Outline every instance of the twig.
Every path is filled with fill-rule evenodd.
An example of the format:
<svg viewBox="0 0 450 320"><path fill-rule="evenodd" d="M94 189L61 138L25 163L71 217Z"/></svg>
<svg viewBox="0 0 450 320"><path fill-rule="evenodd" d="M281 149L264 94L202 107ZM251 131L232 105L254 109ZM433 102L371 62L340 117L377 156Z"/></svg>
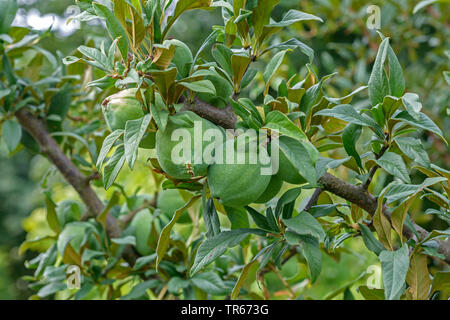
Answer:
<svg viewBox="0 0 450 320"><path fill-rule="evenodd" d="M319 188L318 189L317 188L307 204L304 210L307 211L308 211L314 206L315 206L319 198L323 191L323 189Z"/></svg>

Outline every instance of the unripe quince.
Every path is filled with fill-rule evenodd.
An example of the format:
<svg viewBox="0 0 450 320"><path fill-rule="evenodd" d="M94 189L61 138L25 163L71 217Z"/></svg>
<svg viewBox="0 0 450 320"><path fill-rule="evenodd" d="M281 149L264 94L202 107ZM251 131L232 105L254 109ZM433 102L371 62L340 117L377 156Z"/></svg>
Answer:
<svg viewBox="0 0 450 320"><path fill-rule="evenodd" d="M136 97L138 89L128 89L119 92L109 97L103 102L102 107L105 120L110 131L120 130L125 130L127 121L141 118L145 115L142 104ZM152 149L155 147L155 133L147 133L140 145L141 148Z"/></svg>
<svg viewBox="0 0 450 320"><path fill-rule="evenodd" d="M159 193L157 201L157 208L160 209L161 213L167 217L170 221L173 218L174 214L177 210L181 208L185 205L185 201L182 198L178 190L172 189L167 189L169 190L164 190ZM181 216L178 222L182 224L189 223L193 223L186 209Z"/></svg>
<svg viewBox="0 0 450 320"><path fill-rule="evenodd" d="M136 248L139 253L144 256L149 255L155 251L148 245L148 240L151 234L152 228L153 217L148 209L140 212L134 217L131 223L131 226L134 231L134 235L136 239Z"/></svg>
<svg viewBox="0 0 450 320"><path fill-rule="evenodd" d="M209 167L208 174L208 181L212 197L219 199L223 205L231 207L241 207L253 203L260 198L269 185L272 177L269 175L261 175L261 169L266 167L259 161L260 155L258 153L258 160L256 164L250 164L248 148L244 150L237 150L235 140L227 140L223 146L224 150L230 149L234 144L235 150L235 159L244 152L245 160L245 164L237 164L237 162L230 164L224 160L222 164L214 164ZM265 148L260 147L259 153L264 153L265 157L269 157ZM226 154L223 158L226 159Z"/></svg>
<svg viewBox="0 0 450 320"><path fill-rule="evenodd" d="M199 163L194 163L195 153L194 145L196 140L201 143L204 149L213 142L203 141L203 135L206 130L213 129L224 136L223 130L207 120L202 118L190 111L186 111L170 116L165 130L158 130L156 137L156 143L158 160L161 167L168 175L176 179L183 180L206 176L209 164L203 160L203 154L198 155L201 157ZM187 159L184 163L177 163L172 157L172 152L174 148L180 145L181 141L172 141L172 135L176 129L182 129L188 136L191 142L189 150L186 150L187 155L183 154ZM194 128L195 122L202 127L201 132L194 134Z"/></svg>
<svg viewBox="0 0 450 320"><path fill-rule="evenodd" d="M260 204L264 204L268 202L276 196L280 191L282 187L283 183L283 180L277 175L272 176L272 177L268 186L264 192L254 203Z"/></svg>

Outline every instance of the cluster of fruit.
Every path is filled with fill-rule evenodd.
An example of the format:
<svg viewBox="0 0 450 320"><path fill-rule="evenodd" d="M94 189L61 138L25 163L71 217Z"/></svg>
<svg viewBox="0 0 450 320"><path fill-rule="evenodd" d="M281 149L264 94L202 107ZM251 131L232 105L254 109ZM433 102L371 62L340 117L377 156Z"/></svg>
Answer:
<svg viewBox="0 0 450 320"><path fill-rule="evenodd" d="M173 134L175 130L183 130L191 136L190 143L191 159L195 159L194 150L196 144L200 143L204 150L210 143L203 139L205 132L212 129L222 132L225 138L225 131L209 121L200 117L191 111L183 111L170 116L164 129L154 133L148 133L141 143L142 148L156 148L158 160L161 167L168 176L177 180L188 180L206 177L212 196L217 199L224 205L230 207L241 207L254 203L266 203L278 194L284 182L292 184L301 184L306 182L282 152L280 153L279 162L279 169L277 174L271 175L262 174L263 165L259 159L262 152L263 157L270 158L267 149L260 144L256 163L245 160L243 164L223 162L210 164L204 161L194 163L190 162L181 163L173 160L173 149L181 142L173 140ZM136 97L137 89L127 89L106 99L103 108L105 118L110 130L124 129L127 121L143 117L145 112L142 104ZM224 152L223 158L227 158L226 154L227 150L234 149L234 157L249 159L250 148L236 149L236 139L225 139L221 147ZM201 135L194 132L196 122L201 122ZM287 136L280 139L289 139Z"/></svg>

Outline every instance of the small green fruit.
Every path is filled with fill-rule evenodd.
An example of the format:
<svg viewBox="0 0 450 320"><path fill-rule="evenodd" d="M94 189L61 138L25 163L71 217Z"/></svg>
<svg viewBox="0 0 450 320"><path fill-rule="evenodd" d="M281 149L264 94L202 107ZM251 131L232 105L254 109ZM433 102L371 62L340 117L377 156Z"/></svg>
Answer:
<svg viewBox="0 0 450 320"><path fill-rule="evenodd" d="M175 212L179 209L185 205L185 200L184 202L178 190L168 189L169 190L164 190L159 193L157 201L157 208L160 209L161 213L167 217L170 221L173 217ZM187 211L185 211L177 222L182 224L193 223Z"/></svg>
<svg viewBox="0 0 450 320"><path fill-rule="evenodd" d="M144 111L143 111L141 102L136 98L137 89L127 89L120 92L107 98L102 104L103 108L104 117L109 129L113 131L120 129L125 130L126 122L130 120L135 120L140 118L144 116Z"/></svg>
<svg viewBox="0 0 450 320"><path fill-rule="evenodd" d="M269 185L262 195L253 203L262 204L264 204L268 202L274 198L280 191L282 187L283 183L283 181L278 175L274 175L271 179Z"/></svg>
<svg viewBox="0 0 450 320"><path fill-rule="evenodd" d="M262 175L260 170L264 167L259 160L261 155L258 155L258 160L256 164L250 164L250 155L247 148L245 150L237 150L235 140L228 140L222 147L226 150L235 146L235 161L240 155L246 158L245 164L237 164L237 161L233 164L228 163L220 164L214 164L209 167L208 174L208 182L212 196L220 200L223 205L231 207L241 207L253 203L260 198L269 185L271 179L271 175ZM267 151L261 147L259 153L263 152L268 157ZM224 159L227 159L225 154Z"/></svg>
<svg viewBox="0 0 450 320"><path fill-rule="evenodd" d="M201 143L204 149L212 143L203 140L204 132L210 129L214 129L224 135L223 130L192 112L188 111L178 113L170 117L165 130L158 130L156 137L156 142L158 161L165 173L174 178L181 180L188 180L193 178L206 176L209 164L203 161L203 153L197 155L202 158L196 164L194 160L196 155L194 146L196 142ZM178 162L174 161L172 153L174 149L179 150L179 147L182 142L172 140L172 135L175 130L184 130L190 141L190 148L182 152L188 154L182 154L187 160ZM200 132L194 134L194 129L195 123L202 128Z"/></svg>
<svg viewBox="0 0 450 320"><path fill-rule="evenodd" d="M152 228L153 217L149 210L143 210L136 215L131 222L131 226L134 231L134 235L136 239L136 248L139 253L144 256L149 255L155 251L149 246L148 241L151 234Z"/></svg>
<svg viewBox="0 0 450 320"><path fill-rule="evenodd" d="M108 127L111 131L120 130L125 130L127 121L141 118L145 115L142 104L136 97L137 89L127 89L109 97L103 102L103 113ZM147 132L140 144L140 148L150 149L154 149L156 144L156 132Z"/></svg>

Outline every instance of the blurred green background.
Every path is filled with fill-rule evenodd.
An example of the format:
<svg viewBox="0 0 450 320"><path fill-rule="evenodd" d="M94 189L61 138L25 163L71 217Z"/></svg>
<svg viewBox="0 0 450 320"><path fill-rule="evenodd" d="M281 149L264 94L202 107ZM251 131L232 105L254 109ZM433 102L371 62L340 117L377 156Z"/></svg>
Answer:
<svg viewBox="0 0 450 320"><path fill-rule="evenodd" d="M289 9L294 8L317 15L324 19L325 23L303 25L285 32L279 41L286 40L294 35L312 47L316 53L315 64L321 76L337 71L339 75L332 80L327 88L329 95L341 96L366 83L378 48L379 37L375 31L367 28L366 23L369 16L366 9L370 5L379 5L381 9L381 32L392 39L392 44L404 68L408 91L417 92L421 97L425 111L445 132L447 140L450 136L449 104L450 98L449 84L445 80L443 72L450 69L448 52L450 31L449 25L450 5L436 4L425 8L413 15L413 8L420 1L400 0L390 1L282 0L273 17L277 20ZM25 239L31 224L44 223L43 204L40 182L45 172L49 169L46 160L39 156L34 156L24 151L19 152L9 159L3 143L0 139L0 299L27 299L31 294L21 276L28 273L23 263L32 257L32 252L19 257L18 248ZM81 29L73 29L74 24L66 25L65 21L73 12L73 0L21 0L19 13L15 25L27 25L44 31L51 27L53 32L41 42L41 46L52 52L59 52L63 58L89 39L100 42L108 36L98 21L81 24ZM364 248L362 243L358 241L349 243L348 252L343 252L339 263L326 256L320 281L307 294L317 298L323 298L333 290L337 290L357 277L373 264L374 280L381 278L375 256ZM183 16L173 30L173 35L189 44L192 50L196 50L210 32L212 26L220 23L220 10L208 12L191 12ZM450 154L447 146L425 133L422 138L433 162L440 166L448 169L450 165ZM297 71L303 69L307 59L299 52L290 56L290 64L287 68ZM60 191L61 197L70 197L74 191L63 185ZM248 94L256 98L262 89L255 85ZM289 270L289 263L283 272L297 274L299 270ZM133 179L145 179L145 175L136 174Z"/></svg>

